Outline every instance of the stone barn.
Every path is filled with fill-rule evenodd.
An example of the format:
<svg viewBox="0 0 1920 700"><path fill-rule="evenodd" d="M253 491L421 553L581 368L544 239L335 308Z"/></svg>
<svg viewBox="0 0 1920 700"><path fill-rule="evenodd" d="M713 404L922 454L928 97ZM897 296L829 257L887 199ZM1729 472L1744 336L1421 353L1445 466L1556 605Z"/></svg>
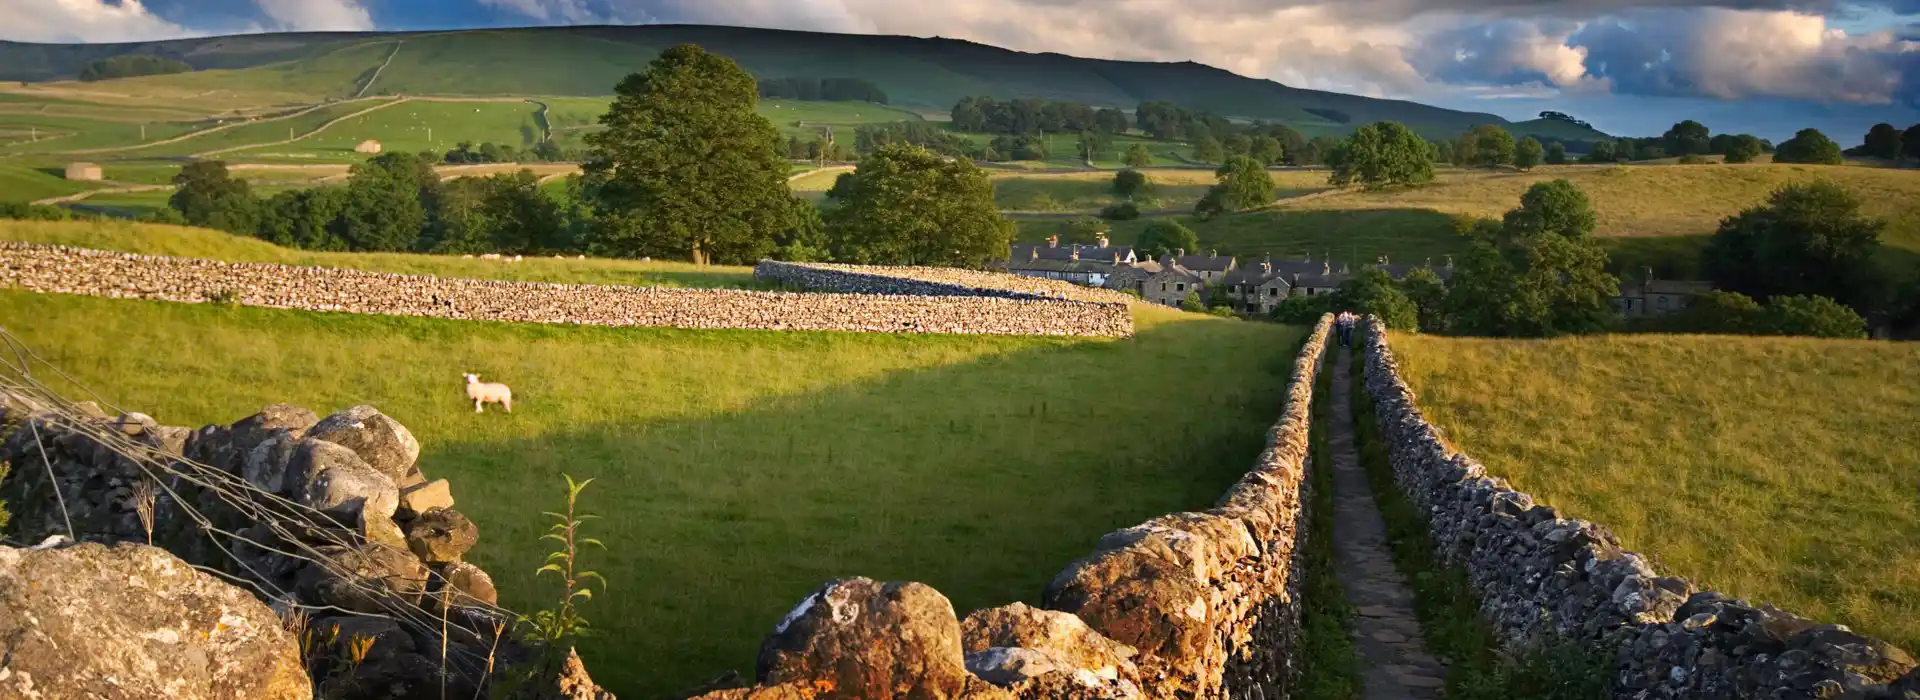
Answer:
<svg viewBox="0 0 1920 700"><path fill-rule="evenodd" d="M80 162L67 164L64 177L68 181L100 181L104 180L103 168L96 164Z"/></svg>
<svg viewBox="0 0 1920 700"><path fill-rule="evenodd" d="M358 153L369 154L377 154L382 152L383 148L380 142L376 140L366 140L357 145L354 150Z"/></svg>

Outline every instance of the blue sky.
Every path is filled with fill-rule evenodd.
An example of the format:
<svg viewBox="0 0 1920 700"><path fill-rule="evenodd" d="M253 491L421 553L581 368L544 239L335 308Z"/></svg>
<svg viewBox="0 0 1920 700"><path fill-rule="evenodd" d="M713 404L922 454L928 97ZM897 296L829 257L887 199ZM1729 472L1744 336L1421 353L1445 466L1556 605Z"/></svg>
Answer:
<svg viewBox="0 0 1920 700"><path fill-rule="evenodd" d="M0 39L27 41L122 41L237 32L434 29L577 24L711 23L824 31L957 37L1014 49L1133 60L1197 61L1291 85L1418 101L1522 119L1547 108L1572 113L1616 134L1655 134L1679 119L1696 118L1718 131L1746 131L1777 140L1809 125L1851 144L1874 122L1920 123L1920 0L1128 0L512 0L0 0Z"/></svg>

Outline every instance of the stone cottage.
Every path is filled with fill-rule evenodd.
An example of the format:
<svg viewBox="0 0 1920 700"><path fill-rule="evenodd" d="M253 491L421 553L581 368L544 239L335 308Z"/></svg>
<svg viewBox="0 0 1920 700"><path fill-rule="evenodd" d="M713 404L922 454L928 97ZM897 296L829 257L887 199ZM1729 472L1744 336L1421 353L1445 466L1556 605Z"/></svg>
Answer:
<svg viewBox="0 0 1920 700"><path fill-rule="evenodd" d="M365 140L356 146L353 150L357 153L366 154L377 154L383 152L383 146L378 140Z"/></svg>
<svg viewBox="0 0 1920 700"><path fill-rule="evenodd" d="M1105 235L1101 234L1094 245L1082 244L1061 245L1058 236L1051 236L1044 245L1011 245L1007 270L1010 274L1066 281L1087 286L1106 286L1110 277L1121 267L1133 265L1138 261L1132 247L1114 247Z"/></svg>
<svg viewBox="0 0 1920 700"><path fill-rule="evenodd" d="M74 162L66 166L64 176L66 180L95 182L104 180L103 168L97 164L82 162Z"/></svg>
<svg viewBox="0 0 1920 700"><path fill-rule="evenodd" d="M1622 281L1619 286L1619 293L1612 299L1615 310L1625 316L1649 316L1666 314L1685 308L1693 296L1713 289L1711 282L1682 280L1655 280L1651 268L1645 270L1640 281Z"/></svg>

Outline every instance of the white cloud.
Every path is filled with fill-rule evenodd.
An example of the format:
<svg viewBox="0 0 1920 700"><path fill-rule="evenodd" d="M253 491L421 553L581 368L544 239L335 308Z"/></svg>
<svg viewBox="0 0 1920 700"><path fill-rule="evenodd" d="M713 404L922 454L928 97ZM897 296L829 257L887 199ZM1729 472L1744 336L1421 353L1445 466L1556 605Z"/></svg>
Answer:
<svg viewBox="0 0 1920 700"><path fill-rule="evenodd" d="M1572 39L1590 50L1588 69L1611 77L1621 91L1655 95L1696 95L1730 100L1751 97L1781 97L1814 101L1883 104L1916 97L1909 93L1920 54L1920 42L1901 40L1888 30L1855 35L1830 27L1825 17L1790 11L1743 11L1708 8L1685 11L1648 11L1592 26Z"/></svg>
<svg viewBox="0 0 1920 700"><path fill-rule="evenodd" d="M117 5L101 0L0 0L0 17L6 17L0 24L0 39L30 42L120 42L175 38L192 35L189 30L153 15L137 0L121 0Z"/></svg>
<svg viewBox="0 0 1920 700"><path fill-rule="evenodd" d="M370 13L356 0L256 0L263 14L279 29L290 31L368 31L375 28Z"/></svg>

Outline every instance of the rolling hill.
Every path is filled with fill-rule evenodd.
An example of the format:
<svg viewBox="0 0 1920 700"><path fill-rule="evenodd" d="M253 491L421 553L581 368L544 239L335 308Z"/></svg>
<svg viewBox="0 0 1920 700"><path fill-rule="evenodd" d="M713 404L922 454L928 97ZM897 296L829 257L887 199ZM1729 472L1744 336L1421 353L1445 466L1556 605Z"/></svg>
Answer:
<svg viewBox="0 0 1920 700"><path fill-rule="evenodd" d="M368 94L484 96L589 96L609 94L616 82L671 45L692 42L731 57L760 77L847 77L871 80L887 92L894 105L943 113L961 96L987 94L1002 98L1033 97L1128 108L1148 100L1165 100L1231 117L1287 122L1309 134L1341 133L1373 121L1395 119L1437 139L1483 123L1509 124L1498 116L1286 86L1195 63L1157 63L1088 59L1048 53L1024 53L954 39L850 35L709 26L655 25L627 27L570 27L385 34L352 33L251 35L121 44L61 45L0 42L0 81L71 80L88 61L118 54L151 54L179 58L200 69L193 73L114 80L115 89L149 89L170 94L217 89L249 89L287 100L319 101Z"/></svg>

